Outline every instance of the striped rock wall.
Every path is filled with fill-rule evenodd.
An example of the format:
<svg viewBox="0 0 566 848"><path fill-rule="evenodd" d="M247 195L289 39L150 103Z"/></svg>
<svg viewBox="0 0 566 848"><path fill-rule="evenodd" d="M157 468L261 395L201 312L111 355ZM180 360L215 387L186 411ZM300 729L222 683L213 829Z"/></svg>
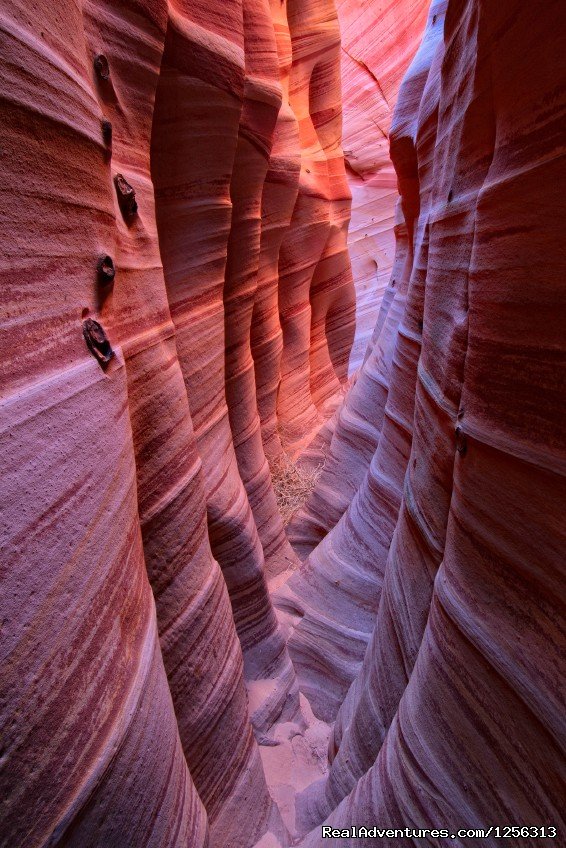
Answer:
<svg viewBox="0 0 566 848"><path fill-rule="evenodd" d="M3 251L2 476L3 497L2 548L8 567L2 581L2 810L1 844L14 845L252 845L267 831L284 845L289 837L267 788L255 736L264 743L276 720L302 720L295 675L267 588L267 580L296 562L277 510L267 460L282 450L277 398L284 344L305 363L300 375L309 404L323 404L345 381L353 323L353 288L345 242L349 204L340 144L339 38L333 3L304 13L266 0L238 0L213 6L200 0L66 0L34 6L11 0L2 9L4 187L9 197L2 220ZM285 340L280 321L280 251L304 185L311 147L316 173L306 181L320 213L320 252L303 256L311 271L304 296L310 321L301 339ZM310 58L292 60L305 33L314 33L324 57L315 77L323 93L311 103L300 90ZM311 323L318 353L311 357ZM302 103L299 120L290 103ZM297 222L296 239L306 239Z"/></svg>
<svg viewBox="0 0 566 848"><path fill-rule="evenodd" d="M343 144L348 180L352 196L352 209L348 243L356 289L356 332L349 363L350 374L355 372L361 364L378 315L381 302L388 285L395 255L394 217L396 200L398 196L396 176L389 155L389 138L391 122L401 82L419 44L426 21L430 0L387 0L378 3L373 0L336 0L341 33L342 88L343 106Z"/></svg>
<svg viewBox="0 0 566 848"><path fill-rule="evenodd" d="M563 568L566 452L561 416L564 400L564 250L558 246L565 145L557 129L565 119L564 78L557 73L564 40L556 26L559 4L549 3L536 18L519 1L498 5L478 0L433 2L423 45L440 23L442 30L426 74L417 57L402 86L391 134L391 155L396 168L412 256L404 313L398 327L379 442L364 479L342 518L310 556L283 602L294 605L299 622L289 646L316 713L335 719L329 751L330 773L298 798L299 826L308 833L300 846L323 846L319 824L336 829L333 845L373 845L373 837L347 835L352 823L394 828L492 829L483 844L497 845L497 822L545 821L555 836L565 831L562 797L566 740L563 717L564 645ZM440 837L428 833L425 844L472 844L472 836ZM535 846L542 837L531 829L520 838ZM383 845L398 846L399 833L384 835Z"/></svg>
<svg viewBox="0 0 566 848"><path fill-rule="evenodd" d="M559 0L542 5L482 0L337 0L38 0L6 0L0 13L3 205L0 218L2 283L0 597L0 846L275 848L323 846L321 827L462 828L509 824L544 825L564 834L564 501L564 252L562 245L565 86ZM318 486L285 533L269 469L286 450L307 467L326 459ZM332 837L332 845L369 845L345 832ZM354 228L347 236L353 194ZM531 832L520 844L540 844Z"/></svg>

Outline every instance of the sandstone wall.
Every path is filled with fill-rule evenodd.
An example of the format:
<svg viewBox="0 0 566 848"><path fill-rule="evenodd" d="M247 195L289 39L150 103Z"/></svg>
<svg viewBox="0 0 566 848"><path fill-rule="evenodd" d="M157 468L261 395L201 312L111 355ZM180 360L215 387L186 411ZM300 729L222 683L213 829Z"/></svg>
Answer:
<svg viewBox="0 0 566 848"><path fill-rule="evenodd" d="M378 315L380 304L389 282L395 253L394 214L397 192L396 176L389 157L389 136L391 122L401 82L419 44L431 0L388 0L379 3L374 0L336 0L341 33L342 88L343 106L343 144L349 185L352 193L352 211L348 243L356 289L356 333L349 364L350 373L354 372L361 364Z"/></svg>
<svg viewBox="0 0 566 848"><path fill-rule="evenodd" d="M0 846L279 848L322 845L320 825L459 828L509 824L552 825L564 834L564 507L566 492L563 202L565 85L559 0L535 8L519 0L406 0L259 0L41 0L6 0L0 13L2 84L1 361ZM306 468L326 460L318 485L285 533L269 471L286 450ZM355 209L353 271L347 249L351 200L341 136L343 101L347 157ZM350 360L356 312L353 277L358 285L358 343ZM332 845L365 845L365 838L332 837ZM383 298L371 284L378 261ZM347 383L348 364L362 363L356 378Z"/></svg>
<svg viewBox="0 0 566 848"><path fill-rule="evenodd" d="M288 613L301 618L289 643L303 688L324 719L332 720L359 668L375 620L386 562L401 503L403 481L411 447L417 367L421 348L421 331L424 297L424 266L428 244L427 215L431 173L429 162L434 146L434 136L427 135L419 169L417 159L417 113L428 76L431 88L439 70L432 65L442 34L445 4L442 0L433 1L423 39L404 80L391 130L391 153L397 172L405 230L399 228L397 256L379 336L338 414L328 456L317 487L289 531L301 554L312 552L302 568L280 592L278 602ZM317 547L315 542L335 527Z"/></svg>
<svg viewBox="0 0 566 848"><path fill-rule="evenodd" d="M559 175L564 169L564 145L556 130L564 118L564 88L555 75L564 43L556 27L558 4L548 4L534 20L525 4L453 0L432 4L423 46L446 17L431 60L421 64L418 53L401 90L391 133L391 150L412 250L406 304L396 333L386 404L377 447L365 477L342 518L311 555L281 600L300 620L289 645L301 680L318 714L336 718L331 741L329 776L306 790L298 803L302 829L322 823L345 829L355 822L387 823L390 828L446 827L452 832L502 821L545 820L563 832L564 725L560 705L563 699L563 523L565 441L559 415L564 401L563 334L563 250L545 252L560 217ZM336 836L334 845L370 845L372 839ZM318 826L299 844L324 845ZM385 837L383 844L397 846L400 837Z"/></svg>
<svg viewBox="0 0 566 848"><path fill-rule="evenodd" d="M8 660L2 679L2 844L153 845L252 845L267 831L283 843L289 838L267 788L253 729L263 743L276 720L301 720L295 675L267 589L267 580L296 562L275 503L266 454L273 460L281 450L281 421L276 415L282 358L298 357L303 401L312 411L329 399L344 382L353 328L353 288L345 240L349 206L340 141L339 39L333 2L304 10L262 0L237 0L212 6L199 0L67 0L34 6L11 0L2 9L4 186L10 197L2 214L3 262L2 498L7 507L2 525L2 548L8 559L2 591L2 643ZM304 192L310 192L319 214L320 250L293 256L310 267L301 295L307 319L300 338L286 339L281 329L280 248ZM310 58L294 58L288 16L297 40L311 32L323 54L312 99L301 88ZM298 118L290 103L302 103Z"/></svg>

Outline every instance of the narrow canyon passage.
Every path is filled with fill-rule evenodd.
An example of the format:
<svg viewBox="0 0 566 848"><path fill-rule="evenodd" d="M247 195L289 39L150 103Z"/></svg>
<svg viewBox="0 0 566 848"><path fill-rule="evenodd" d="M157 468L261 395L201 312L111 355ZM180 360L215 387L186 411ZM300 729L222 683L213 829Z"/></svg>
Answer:
<svg viewBox="0 0 566 848"><path fill-rule="evenodd" d="M513 0L40 0L1 0L2 192L1 232L2 318L0 585L0 848L272 848L342 846L566 845L565 597L566 503L566 252L563 241L566 103L566 16L560 0L537 5Z"/></svg>

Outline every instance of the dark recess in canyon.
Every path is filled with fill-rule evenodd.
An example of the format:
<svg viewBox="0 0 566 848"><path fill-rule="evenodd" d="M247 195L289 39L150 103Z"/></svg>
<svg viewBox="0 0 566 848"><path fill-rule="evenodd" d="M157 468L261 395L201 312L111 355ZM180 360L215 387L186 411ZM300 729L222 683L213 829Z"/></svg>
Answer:
<svg viewBox="0 0 566 848"><path fill-rule="evenodd" d="M3 199L0 217L2 291L0 695L0 846L4 848L312 848L325 845L500 845L496 836L348 836L351 825L459 830L511 825L530 828L508 845L566 845L565 763L566 335L565 164L566 12L559 0L157 0L4 0L0 5ZM279 508L285 468L312 485L287 525Z"/></svg>

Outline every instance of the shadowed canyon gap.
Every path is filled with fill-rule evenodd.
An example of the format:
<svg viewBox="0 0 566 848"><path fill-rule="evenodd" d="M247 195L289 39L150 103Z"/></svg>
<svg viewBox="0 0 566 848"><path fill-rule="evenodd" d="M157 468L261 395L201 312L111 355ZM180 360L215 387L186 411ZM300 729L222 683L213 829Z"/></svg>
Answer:
<svg viewBox="0 0 566 848"><path fill-rule="evenodd" d="M321 827L449 828L519 825L557 828L554 840L527 833L516 845L565 844L564 573L566 494L566 265L563 241L566 101L564 11L558 0L536 5L514 0L70 0L0 2L2 72L2 294L0 694L0 847L278 848L332 845L499 845L497 838L323 837ZM317 481L286 527L278 507L282 462Z"/></svg>

